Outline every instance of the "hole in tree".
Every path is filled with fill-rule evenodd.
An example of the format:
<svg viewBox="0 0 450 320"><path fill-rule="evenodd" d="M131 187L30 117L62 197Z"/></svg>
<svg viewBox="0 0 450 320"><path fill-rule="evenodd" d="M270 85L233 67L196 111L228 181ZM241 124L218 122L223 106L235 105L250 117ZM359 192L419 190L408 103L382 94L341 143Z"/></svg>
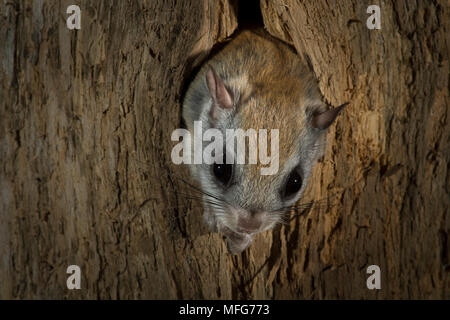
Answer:
<svg viewBox="0 0 450 320"><path fill-rule="evenodd" d="M241 30L251 28L258 28L264 26L263 21L262 15L260 7L260 0L246 0L244 1L239 1L238 6L238 31Z"/></svg>

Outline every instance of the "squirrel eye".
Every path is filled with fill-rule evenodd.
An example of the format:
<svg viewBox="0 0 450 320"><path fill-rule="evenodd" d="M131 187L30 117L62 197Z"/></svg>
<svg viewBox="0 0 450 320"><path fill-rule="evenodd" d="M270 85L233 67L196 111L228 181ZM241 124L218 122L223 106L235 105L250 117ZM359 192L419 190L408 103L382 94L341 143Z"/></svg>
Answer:
<svg viewBox="0 0 450 320"><path fill-rule="evenodd" d="M226 157L224 156L223 162L222 164L214 163L213 167L213 171L214 175L222 184L227 185L231 179L232 175L233 168L232 164L227 164L226 161Z"/></svg>
<svg viewBox="0 0 450 320"><path fill-rule="evenodd" d="M300 174L299 174L297 170L293 170L289 176L288 180L286 184L283 196L286 198L291 196L296 193L301 189L302 183L302 178Z"/></svg>

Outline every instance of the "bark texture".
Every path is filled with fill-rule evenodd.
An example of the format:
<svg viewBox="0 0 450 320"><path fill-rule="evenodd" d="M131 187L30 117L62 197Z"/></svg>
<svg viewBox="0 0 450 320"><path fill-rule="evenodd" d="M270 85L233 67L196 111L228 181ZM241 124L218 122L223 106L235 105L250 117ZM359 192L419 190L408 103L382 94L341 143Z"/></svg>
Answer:
<svg viewBox="0 0 450 320"><path fill-rule="evenodd" d="M351 102L329 133L325 158L316 166L304 201L321 200L289 224L258 236L250 249L237 256L229 256L220 235L210 233L203 227L201 202L191 198L197 194L179 178L189 180L187 169L171 164L171 132L180 126L180 100L185 84L216 43L221 43L238 29L238 1L81 1L81 31L66 28L66 9L73 1L56 1L17 1L0 3L0 141L0 298L138 299L167 298L249 299L390 298L449 298L449 262L449 100L449 11L447 1L380 1L382 30L369 30L366 25L368 1L325 1L261 0L261 11L267 31L291 44L309 62L319 80L322 94L332 105ZM68 290L66 268L74 263L82 269L82 290ZM382 290L368 290L366 268L373 264L381 267Z"/></svg>

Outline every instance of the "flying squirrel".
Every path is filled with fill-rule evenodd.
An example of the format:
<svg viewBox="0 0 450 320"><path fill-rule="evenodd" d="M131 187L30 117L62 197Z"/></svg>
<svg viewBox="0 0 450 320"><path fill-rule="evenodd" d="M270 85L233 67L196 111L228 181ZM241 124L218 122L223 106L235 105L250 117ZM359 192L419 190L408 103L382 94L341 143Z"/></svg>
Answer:
<svg viewBox="0 0 450 320"><path fill-rule="evenodd" d="M260 165L229 163L226 159L236 157L236 150L231 150L224 145L222 153L223 160L212 163L190 164L191 175L197 180L203 193L204 220L211 230L224 233L229 251L235 255L249 247L255 234L268 230L281 222L291 206L295 205L306 188L308 178L317 159L323 155L326 131L346 104L336 108L329 108L323 100L313 73L290 46L262 31L253 31L247 30L240 33L220 51L204 64L188 87L183 103L183 117L189 132L194 133L194 121L201 121L203 132L212 128L218 129L225 136L227 129L267 129L279 129L279 142L277 151L279 170L275 175L261 175Z"/></svg>

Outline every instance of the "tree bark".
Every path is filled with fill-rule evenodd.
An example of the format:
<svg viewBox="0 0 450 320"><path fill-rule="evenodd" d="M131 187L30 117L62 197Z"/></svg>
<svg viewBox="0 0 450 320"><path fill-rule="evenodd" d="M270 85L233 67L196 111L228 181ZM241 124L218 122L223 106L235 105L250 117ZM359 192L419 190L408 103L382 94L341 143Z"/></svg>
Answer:
<svg viewBox="0 0 450 320"><path fill-rule="evenodd" d="M325 157L315 168L304 202L316 200L315 204L286 225L257 236L253 245L241 255L230 256L220 235L208 232L202 223L202 208L195 191L184 183L190 179L187 168L171 164L171 132L180 126L181 99L185 86L216 43L222 43L238 29L237 15L240 2L230 0L109 2L77 1L81 9L81 30L69 30L66 25L68 1L33 1L1 2L0 7L1 30L0 121L0 299L70 298L134 299L185 298L216 299L427 298L449 298L449 131L448 127L449 13L446 1L381 1L381 30L369 30L366 25L368 1L325 1L261 0L261 11L267 31L295 46L315 72L325 99L335 106L347 101L351 102L328 133ZM67 266L75 264L82 268L81 290L67 290ZM380 266L382 290L367 290L368 265Z"/></svg>

